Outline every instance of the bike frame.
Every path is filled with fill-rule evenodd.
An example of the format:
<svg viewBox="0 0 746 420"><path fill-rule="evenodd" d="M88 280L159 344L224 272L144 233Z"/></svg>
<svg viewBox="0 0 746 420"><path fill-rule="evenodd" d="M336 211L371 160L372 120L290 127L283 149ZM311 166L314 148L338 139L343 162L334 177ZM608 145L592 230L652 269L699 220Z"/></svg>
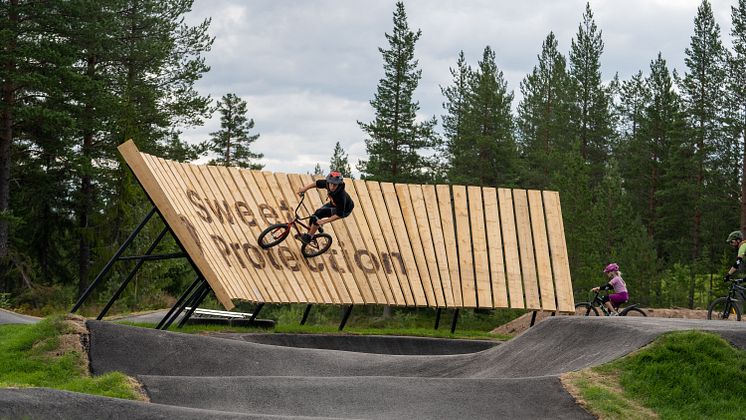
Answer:
<svg viewBox="0 0 746 420"><path fill-rule="evenodd" d="M304 220L308 220L313 216L301 217L299 216L298 211L302 205L305 199L305 193L301 194L301 199L298 204L294 210L294 219L287 222L289 228L293 228L300 234L303 232L299 229L297 225L301 225L303 227L307 230L310 229L310 226L302 222ZM320 226L319 228L319 232L323 232Z"/></svg>
<svg viewBox="0 0 746 420"><path fill-rule="evenodd" d="M600 296L601 291L596 291L594 297L591 301L591 306L597 306L603 312L605 316L609 316L611 314L606 307ZM631 304L623 307L620 305L615 307L620 315L624 312L632 308L638 307L637 303Z"/></svg>
<svg viewBox="0 0 746 420"><path fill-rule="evenodd" d="M734 303L740 300L742 302L746 302L746 286L741 285L744 279L737 279L732 281L729 289L728 298Z"/></svg>

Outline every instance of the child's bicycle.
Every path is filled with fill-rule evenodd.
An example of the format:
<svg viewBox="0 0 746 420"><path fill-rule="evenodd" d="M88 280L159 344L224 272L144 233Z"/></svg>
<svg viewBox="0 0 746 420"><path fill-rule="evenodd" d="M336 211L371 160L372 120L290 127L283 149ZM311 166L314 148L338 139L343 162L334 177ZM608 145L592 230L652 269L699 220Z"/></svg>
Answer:
<svg viewBox="0 0 746 420"><path fill-rule="evenodd" d="M595 291L592 299L587 302L580 302L575 305L576 310L576 314L587 316L599 316L599 308L603 316L610 316L611 312L606 307L600 297L600 291ZM645 311L638 307L638 304L631 304L620 310L620 306L615 306L619 316L642 316L646 317L647 315Z"/></svg>
<svg viewBox="0 0 746 420"><path fill-rule="evenodd" d="M303 234L298 227L298 224L306 229L310 227L301 221L310 219L311 216L301 218L297 213L305 198L305 194L301 194L301 199L294 211L295 216L294 219L286 223L281 223L273 224L266 228L258 237L258 243L261 248L266 249L276 246L285 240L289 235L292 227L297 231L297 239ZM317 232L308 243L301 244L301 252L305 258L311 258L322 254L329 249L333 241L331 236L323 232L323 228L319 227Z"/></svg>
<svg viewBox="0 0 746 420"><path fill-rule="evenodd" d="M708 307L707 319L725 320L736 321L740 321L742 315L743 303L746 302L746 286L742 285L746 278L732 279L728 294L727 296L719 297L714 300Z"/></svg>

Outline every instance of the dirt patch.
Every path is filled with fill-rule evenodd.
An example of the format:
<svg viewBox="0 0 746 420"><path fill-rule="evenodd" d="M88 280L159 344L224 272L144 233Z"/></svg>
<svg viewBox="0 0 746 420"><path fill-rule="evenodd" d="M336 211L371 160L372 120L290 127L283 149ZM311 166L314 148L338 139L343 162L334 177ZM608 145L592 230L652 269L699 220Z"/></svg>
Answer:
<svg viewBox="0 0 746 420"><path fill-rule="evenodd" d="M581 406L601 420L618 418L635 420L638 419L655 419L659 418L655 412L643 406L636 401L624 395L623 389L619 383L618 377L612 374L606 375L596 372L591 369L584 369L580 371L564 373L560 377L561 383L565 389L576 401ZM593 410L589 405L587 401L583 399L582 394L579 388L579 383L584 383L588 386L593 386L604 389L608 392L617 396L627 407L623 415L618 417L614 416L607 417L604 413Z"/></svg>
<svg viewBox="0 0 746 420"><path fill-rule="evenodd" d="M707 319L707 311L700 309L672 308L668 309L662 308L643 308L649 317L677 318L690 319ZM527 313L512 321L496 328L490 332L498 334L516 335L521 333L528 329L531 323L532 313ZM546 318L552 316L552 312L537 311L535 324ZM559 314L558 316L571 316L567 314Z"/></svg>

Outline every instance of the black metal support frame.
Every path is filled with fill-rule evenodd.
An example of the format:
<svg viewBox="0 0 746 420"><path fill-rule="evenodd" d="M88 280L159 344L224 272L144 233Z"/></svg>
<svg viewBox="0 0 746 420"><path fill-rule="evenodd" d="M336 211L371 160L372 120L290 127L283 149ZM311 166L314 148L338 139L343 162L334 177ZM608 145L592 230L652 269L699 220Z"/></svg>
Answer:
<svg viewBox="0 0 746 420"><path fill-rule="evenodd" d="M195 287L201 286L201 284L205 280L199 275L195 280L177 301L174 305L159 323L156 327L156 329L161 329L167 322L169 326L173 321L183 310L186 305L187 297L191 294Z"/></svg>
<svg viewBox="0 0 746 420"><path fill-rule="evenodd" d="M256 318L263 307L264 305L263 301L262 303L258 303L257 307L255 309L252 313L251 317L249 319L249 323L252 323Z"/></svg>
<svg viewBox="0 0 746 420"><path fill-rule="evenodd" d="M450 331L452 335L455 332L458 319L459 312L459 308L455 308L454 312L451 325L451 329Z"/></svg>
<svg viewBox="0 0 746 420"><path fill-rule="evenodd" d="M537 311L532 311L532 314L530 323L529 327L532 327L535 323Z"/></svg>
<svg viewBox="0 0 746 420"><path fill-rule="evenodd" d="M441 309L439 306L436 310L436 316L434 328L436 330L438 330L440 321L441 313Z"/></svg>
<svg viewBox="0 0 746 420"><path fill-rule="evenodd" d="M345 310L343 316L343 317L339 326L339 331L342 331L346 324L352 311L354 305L349 305Z"/></svg>
<svg viewBox="0 0 746 420"><path fill-rule="evenodd" d="M312 304L308 304L305 309L304 312L304 313L300 322L300 325L305 325L306 322L310 313L311 309L313 305Z"/></svg>

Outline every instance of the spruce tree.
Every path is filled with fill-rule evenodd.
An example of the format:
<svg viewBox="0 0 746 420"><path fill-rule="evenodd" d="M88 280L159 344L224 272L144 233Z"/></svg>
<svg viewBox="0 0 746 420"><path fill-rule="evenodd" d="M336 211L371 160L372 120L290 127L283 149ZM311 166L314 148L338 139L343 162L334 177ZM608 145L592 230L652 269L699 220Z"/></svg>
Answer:
<svg viewBox="0 0 746 420"><path fill-rule="evenodd" d="M692 260L697 261L703 256L704 228L711 220L703 220L710 217L722 217L713 213L705 214L705 207L721 206L718 189L729 187L716 182L717 153L723 138L724 83L726 79L725 64L725 51L720 39L720 30L714 19L710 3L703 0L697 11L694 32L689 46L685 51L685 62L687 69L681 87L687 119L690 143L696 164L695 173L695 197L691 205L694 210L690 247Z"/></svg>
<svg viewBox="0 0 746 420"><path fill-rule="evenodd" d="M538 64L533 70L521 83L522 100L518 106L517 118L516 122L522 156L525 161L525 173L523 177L526 187L545 188L552 183L551 177L556 166L557 152L570 148L570 139L567 133L569 122L569 79L566 68L566 60L558 50L558 41L551 31L543 42Z"/></svg>
<svg viewBox="0 0 746 420"><path fill-rule="evenodd" d="M209 134L211 138L203 145L206 150L218 156L211 160L210 164L225 166L234 166L258 170L265 166L254 161L262 158L264 154L258 154L251 151L250 146L259 138L260 134L249 134L254 127L254 120L247 118L247 103L235 94L229 92L217 103L217 110L220 114L221 126L220 130Z"/></svg>
<svg viewBox="0 0 746 420"><path fill-rule="evenodd" d="M729 89L733 104L734 113L733 118L734 135L741 147L740 154L741 159L740 210L740 227L742 231L746 230L746 0L739 0L737 6L731 6L732 27L731 32L733 43L733 53L730 63Z"/></svg>
<svg viewBox="0 0 746 420"><path fill-rule="evenodd" d="M338 171L346 178L353 179L351 170L347 154L341 146L340 142L338 141L335 146L332 156L330 160L330 171Z"/></svg>
<svg viewBox="0 0 746 420"><path fill-rule="evenodd" d="M604 47L602 39L602 33L596 26L590 4L587 3L583 16L583 20L579 26L576 36L572 41L569 57L570 68L569 72L573 81L573 91L574 97L571 115L572 132L580 142L580 153L584 160L591 165L592 174L592 180L597 183L603 177L603 169L609 153L613 133L610 106L609 94L602 83L600 60Z"/></svg>
<svg viewBox="0 0 746 420"><path fill-rule="evenodd" d="M488 45L484 50L482 59L469 79L463 124L463 134L455 141L451 142L451 160L448 175L449 181L457 183L496 186L508 186L515 185L519 169L516 146L513 134L513 123L511 111L512 93L507 91L507 83L504 79L502 71L497 68L494 51Z"/></svg>
<svg viewBox="0 0 746 420"><path fill-rule="evenodd" d="M384 60L384 76L379 82L374 98L371 102L376 117L369 123L358 122L359 126L370 137L365 140L368 159L359 162L358 167L363 177L383 181L410 182L425 181L432 178L434 167L434 158L426 156L427 151L437 146L437 137L433 129L436 123L435 117L423 122L416 122L416 115L420 104L412 99L421 77L421 71L414 56L415 44L421 35L421 31L412 32L409 28L403 2L397 2L393 17L394 29L392 34L385 34L389 44L389 49L379 48Z"/></svg>
<svg viewBox="0 0 746 420"><path fill-rule="evenodd" d="M443 161L451 162L454 156L455 148L461 141L465 131L464 122L467 109L467 98L469 86L469 81L472 76L472 70L466 63L464 52L462 49L459 53L455 69L449 68L450 73L453 77L452 84L446 87L440 87L442 95L444 96L446 101L442 104L443 108L447 113L441 116L444 136L444 140L442 152Z"/></svg>

